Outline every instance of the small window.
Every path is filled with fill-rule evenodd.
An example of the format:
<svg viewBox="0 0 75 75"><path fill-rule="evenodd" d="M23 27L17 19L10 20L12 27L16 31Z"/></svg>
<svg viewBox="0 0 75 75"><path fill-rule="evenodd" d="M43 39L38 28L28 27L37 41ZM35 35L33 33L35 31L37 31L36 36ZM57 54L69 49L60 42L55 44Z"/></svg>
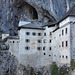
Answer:
<svg viewBox="0 0 75 75"><path fill-rule="evenodd" d="M66 48L68 45L68 41L66 41Z"/></svg>
<svg viewBox="0 0 75 75"><path fill-rule="evenodd" d="M67 35L67 29L66 27L65 32Z"/></svg>
<svg viewBox="0 0 75 75"><path fill-rule="evenodd" d="M51 44L51 39L50 42Z"/></svg>
<svg viewBox="0 0 75 75"><path fill-rule="evenodd" d="M28 39L26 39L26 42L30 42L30 40Z"/></svg>
<svg viewBox="0 0 75 75"><path fill-rule="evenodd" d="M62 47L64 47L64 42L62 42Z"/></svg>
<svg viewBox="0 0 75 75"><path fill-rule="evenodd" d="M56 55L53 56L56 57Z"/></svg>
<svg viewBox="0 0 75 75"><path fill-rule="evenodd" d="M49 57L51 56L50 54Z"/></svg>
<svg viewBox="0 0 75 75"><path fill-rule="evenodd" d="M41 47L37 47L37 50L41 50L42 48Z"/></svg>
<svg viewBox="0 0 75 75"><path fill-rule="evenodd" d="M44 36L46 36L46 33L44 33Z"/></svg>
<svg viewBox="0 0 75 75"><path fill-rule="evenodd" d="M31 34L34 36L37 34L34 32Z"/></svg>
<svg viewBox="0 0 75 75"><path fill-rule="evenodd" d="M14 44L14 41L13 42Z"/></svg>
<svg viewBox="0 0 75 75"><path fill-rule="evenodd" d="M66 60L68 57L69 56L66 56Z"/></svg>
<svg viewBox="0 0 75 75"><path fill-rule="evenodd" d="M48 49L51 50L51 47Z"/></svg>
<svg viewBox="0 0 75 75"><path fill-rule="evenodd" d="M45 40L44 38L43 43L46 43L46 39Z"/></svg>
<svg viewBox="0 0 75 75"><path fill-rule="evenodd" d="M19 43L18 40L17 43Z"/></svg>
<svg viewBox="0 0 75 75"><path fill-rule="evenodd" d="M44 55L46 55L45 52Z"/></svg>
<svg viewBox="0 0 75 75"><path fill-rule="evenodd" d="M38 43L42 43L42 40L38 40Z"/></svg>
<svg viewBox="0 0 75 75"><path fill-rule="evenodd" d="M64 30L62 30L62 35L64 35Z"/></svg>
<svg viewBox="0 0 75 75"><path fill-rule="evenodd" d="M51 35L52 35L51 31L50 34Z"/></svg>
<svg viewBox="0 0 75 75"><path fill-rule="evenodd" d="M45 50L45 47L43 47L43 50Z"/></svg>
<svg viewBox="0 0 75 75"><path fill-rule="evenodd" d="M64 55L61 57L64 58Z"/></svg>
<svg viewBox="0 0 75 75"><path fill-rule="evenodd" d="M59 57L61 58L61 54Z"/></svg>
<svg viewBox="0 0 75 75"><path fill-rule="evenodd" d="M39 33L38 32L38 36L41 36L43 34Z"/></svg>
<svg viewBox="0 0 75 75"><path fill-rule="evenodd" d="M58 35L61 36L61 34Z"/></svg>
<svg viewBox="0 0 75 75"><path fill-rule="evenodd" d="M27 47L24 49L29 50L30 50L30 47Z"/></svg>
<svg viewBox="0 0 75 75"><path fill-rule="evenodd" d="M30 32L26 32L26 35L30 35Z"/></svg>
<svg viewBox="0 0 75 75"><path fill-rule="evenodd" d="M61 47L61 45L58 46Z"/></svg>

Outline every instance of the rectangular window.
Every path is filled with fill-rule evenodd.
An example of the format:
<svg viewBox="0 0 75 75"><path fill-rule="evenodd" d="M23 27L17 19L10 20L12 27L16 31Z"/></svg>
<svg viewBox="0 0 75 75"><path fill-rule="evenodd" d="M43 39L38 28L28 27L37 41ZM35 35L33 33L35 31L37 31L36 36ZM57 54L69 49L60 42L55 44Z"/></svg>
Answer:
<svg viewBox="0 0 75 75"><path fill-rule="evenodd" d="M48 49L51 50L51 47Z"/></svg>
<svg viewBox="0 0 75 75"><path fill-rule="evenodd" d="M64 47L64 42L62 42L62 47Z"/></svg>
<svg viewBox="0 0 75 75"><path fill-rule="evenodd" d="M38 43L42 43L42 40L38 40Z"/></svg>
<svg viewBox="0 0 75 75"><path fill-rule="evenodd" d="M38 32L38 36L41 36L43 34L39 33Z"/></svg>
<svg viewBox="0 0 75 75"><path fill-rule="evenodd" d="M52 35L51 31L50 34L51 35Z"/></svg>
<svg viewBox="0 0 75 75"><path fill-rule="evenodd" d="M43 50L45 50L45 47L43 47Z"/></svg>
<svg viewBox="0 0 75 75"><path fill-rule="evenodd" d="M26 35L30 35L30 32L26 32Z"/></svg>
<svg viewBox="0 0 75 75"><path fill-rule="evenodd" d="M30 42L30 40L28 39L26 39L26 42Z"/></svg>
<svg viewBox="0 0 75 75"><path fill-rule="evenodd" d="M30 47L25 47L26 50L30 50Z"/></svg>
<svg viewBox="0 0 75 75"><path fill-rule="evenodd" d="M46 43L46 39L45 40L44 38L43 43Z"/></svg>
<svg viewBox="0 0 75 75"><path fill-rule="evenodd" d="M62 30L62 35L64 35L64 30Z"/></svg>
<svg viewBox="0 0 75 75"><path fill-rule="evenodd" d="M51 39L50 42L51 44Z"/></svg>
<svg viewBox="0 0 75 75"><path fill-rule="evenodd" d="M68 57L69 56L66 56L66 60Z"/></svg>
<svg viewBox="0 0 75 75"><path fill-rule="evenodd" d="M31 34L34 36L37 34L34 32Z"/></svg>
<svg viewBox="0 0 75 75"><path fill-rule="evenodd" d="M68 41L66 41L66 48L68 45Z"/></svg>
<svg viewBox="0 0 75 75"><path fill-rule="evenodd" d="M41 47L37 47L37 50L41 50L42 48Z"/></svg>
<svg viewBox="0 0 75 75"><path fill-rule="evenodd" d="M46 36L46 33L44 33L44 36Z"/></svg>
<svg viewBox="0 0 75 75"><path fill-rule="evenodd" d="M67 29L66 27L65 32L67 35Z"/></svg>
<svg viewBox="0 0 75 75"><path fill-rule="evenodd" d="M64 58L64 55L61 57Z"/></svg>

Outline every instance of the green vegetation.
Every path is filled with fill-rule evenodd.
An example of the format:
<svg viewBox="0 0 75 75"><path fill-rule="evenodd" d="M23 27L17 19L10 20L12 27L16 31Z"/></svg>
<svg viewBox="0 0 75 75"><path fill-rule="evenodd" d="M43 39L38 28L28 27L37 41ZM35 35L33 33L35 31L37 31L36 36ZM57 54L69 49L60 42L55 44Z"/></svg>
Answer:
<svg viewBox="0 0 75 75"><path fill-rule="evenodd" d="M3 39L3 42L6 42L7 40L7 38Z"/></svg>
<svg viewBox="0 0 75 75"><path fill-rule="evenodd" d="M73 58L71 61L71 66L70 67L72 71L75 69L75 60Z"/></svg>
<svg viewBox="0 0 75 75"><path fill-rule="evenodd" d="M34 74L36 73L31 73L31 75L40 75L40 73Z"/></svg>
<svg viewBox="0 0 75 75"><path fill-rule="evenodd" d="M56 15L57 13L57 11L55 10Z"/></svg>
<svg viewBox="0 0 75 75"><path fill-rule="evenodd" d="M52 75L62 75L69 74L69 68L65 66L60 67L62 68L57 68L59 67L55 64L53 64L52 63L51 68Z"/></svg>

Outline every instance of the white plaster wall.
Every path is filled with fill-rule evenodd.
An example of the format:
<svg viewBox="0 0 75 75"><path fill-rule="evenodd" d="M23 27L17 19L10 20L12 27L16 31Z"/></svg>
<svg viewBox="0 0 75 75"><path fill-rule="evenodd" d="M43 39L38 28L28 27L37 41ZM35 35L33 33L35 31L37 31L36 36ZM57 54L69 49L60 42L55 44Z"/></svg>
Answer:
<svg viewBox="0 0 75 75"><path fill-rule="evenodd" d="M69 16L71 17L68 17L59 23L60 28L61 27L68 23L69 22L75 22L75 17L71 16L73 17Z"/></svg>
<svg viewBox="0 0 75 75"><path fill-rule="evenodd" d="M59 29L53 33L53 61L57 62L59 64L70 64L70 25L69 24L61 27L59 28L61 29ZM68 29L68 33L66 35L65 32L66 27ZM68 41L68 47L65 46L65 42ZM62 43L64 40L64 47L62 47ZM62 35L62 30L64 30L64 35ZM64 58L62 58L63 54L64 56ZM66 57L66 56L68 56L67 60ZM55 55L56 55L56 56L55 57ZM60 56L61 56L62 57L60 57Z"/></svg>
<svg viewBox="0 0 75 75"><path fill-rule="evenodd" d="M35 66L41 65L41 61L40 58L41 58L41 51L42 51L42 49L41 50L37 50L37 47L42 47L42 43L38 43L37 40L41 40L43 38L43 32L44 30L38 30L38 29L22 29L19 31L19 36L20 36L20 44L19 44L19 60L20 60L20 62L22 62L24 65L31 65L34 66L35 65ZM30 47L30 50L25 50L25 47L28 46ZM25 42L26 39L29 39L31 41L28 43ZM30 35L26 35L26 32L30 32ZM34 36L31 34L34 32L37 34ZM41 33L42 35L41 36L38 36L38 33ZM39 59L39 60L38 60ZM22 61L23 61L23 62ZM36 64L36 65L35 64Z"/></svg>
<svg viewBox="0 0 75 75"><path fill-rule="evenodd" d="M60 36L60 29L59 29L54 32L53 33L53 38L51 39L53 39L52 43L53 51L53 62L60 63L59 61L60 61L59 57L60 55L60 51L59 53L60 49L59 45L60 47L60 40L61 42L60 38L59 34Z"/></svg>
<svg viewBox="0 0 75 75"><path fill-rule="evenodd" d="M2 40L6 38L6 37L10 35L8 34L2 34Z"/></svg>
<svg viewBox="0 0 75 75"><path fill-rule="evenodd" d="M7 43L8 43L10 48L9 49L10 52L17 57L18 57L19 53L19 39L8 39ZM14 44L13 42L14 40Z"/></svg>

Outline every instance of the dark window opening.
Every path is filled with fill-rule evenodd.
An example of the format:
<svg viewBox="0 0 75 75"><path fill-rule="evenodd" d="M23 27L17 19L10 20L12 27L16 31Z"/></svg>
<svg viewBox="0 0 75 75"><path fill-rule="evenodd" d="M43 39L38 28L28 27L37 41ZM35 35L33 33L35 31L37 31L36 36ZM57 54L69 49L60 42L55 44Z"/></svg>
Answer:
<svg viewBox="0 0 75 75"><path fill-rule="evenodd" d="M61 34L58 35L61 36Z"/></svg>
<svg viewBox="0 0 75 75"><path fill-rule="evenodd" d="M43 50L45 50L45 47L43 47Z"/></svg>
<svg viewBox="0 0 75 75"><path fill-rule="evenodd" d="M65 32L67 35L67 29L66 27Z"/></svg>
<svg viewBox="0 0 75 75"><path fill-rule="evenodd" d="M38 43L42 43L42 40L38 40Z"/></svg>
<svg viewBox="0 0 75 75"><path fill-rule="evenodd" d="M44 36L46 36L46 33L44 33Z"/></svg>
<svg viewBox="0 0 75 75"><path fill-rule="evenodd" d="M46 55L45 52L44 55Z"/></svg>
<svg viewBox="0 0 75 75"><path fill-rule="evenodd" d="M49 57L51 56L50 54Z"/></svg>
<svg viewBox="0 0 75 75"><path fill-rule="evenodd" d="M64 56L61 57L64 58Z"/></svg>
<svg viewBox="0 0 75 75"><path fill-rule="evenodd" d="M51 47L48 49L51 50Z"/></svg>
<svg viewBox="0 0 75 75"><path fill-rule="evenodd" d="M30 33L28 32L26 32L26 35L30 35Z"/></svg>
<svg viewBox="0 0 75 75"><path fill-rule="evenodd" d="M66 48L68 45L68 41L66 41Z"/></svg>
<svg viewBox="0 0 75 75"><path fill-rule="evenodd" d="M28 39L26 39L26 42L30 42L30 40Z"/></svg>
<svg viewBox="0 0 75 75"><path fill-rule="evenodd" d="M13 42L14 44L14 41Z"/></svg>
<svg viewBox="0 0 75 75"><path fill-rule="evenodd" d="M51 39L50 42L51 44Z"/></svg>
<svg viewBox="0 0 75 75"><path fill-rule="evenodd" d="M41 47L37 47L37 50L41 50L42 48Z"/></svg>
<svg viewBox="0 0 75 75"><path fill-rule="evenodd" d="M61 47L61 45L58 46Z"/></svg>
<svg viewBox="0 0 75 75"><path fill-rule="evenodd" d="M56 55L53 56L56 57Z"/></svg>
<svg viewBox="0 0 75 75"><path fill-rule="evenodd" d="M36 34L35 32L32 33L34 37Z"/></svg>
<svg viewBox="0 0 75 75"><path fill-rule="evenodd" d="M64 35L64 30L62 30L62 35Z"/></svg>
<svg viewBox="0 0 75 75"><path fill-rule="evenodd" d="M30 47L27 47L24 49L29 50L30 50Z"/></svg>
<svg viewBox="0 0 75 75"><path fill-rule="evenodd" d="M68 57L69 56L66 56L66 60Z"/></svg>
<svg viewBox="0 0 75 75"><path fill-rule="evenodd" d="M50 34L51 35L52 35L51 31Z"/></svg>
<svg viewBox="0 0 75 75"><path fill-rule="evenodd" d="M38 36L41 36L41 33L38 33Z"/></svg>
<svg viewBox="0 0 75 75"><path fill-rule="evenodd" d="M62 42L62 47L64 47L64 42Z"/></svg>
<svg viewBox="0 0 75 75"><path fill-rule="evenodd" d="M44 38L43 43L46 43L46 39L45 40Z"/></svg>
<svg viewBox="0 0 75 75"><path fill-rule="evenodd" d="M61 54L60 57L61 59Z"/></svg>

